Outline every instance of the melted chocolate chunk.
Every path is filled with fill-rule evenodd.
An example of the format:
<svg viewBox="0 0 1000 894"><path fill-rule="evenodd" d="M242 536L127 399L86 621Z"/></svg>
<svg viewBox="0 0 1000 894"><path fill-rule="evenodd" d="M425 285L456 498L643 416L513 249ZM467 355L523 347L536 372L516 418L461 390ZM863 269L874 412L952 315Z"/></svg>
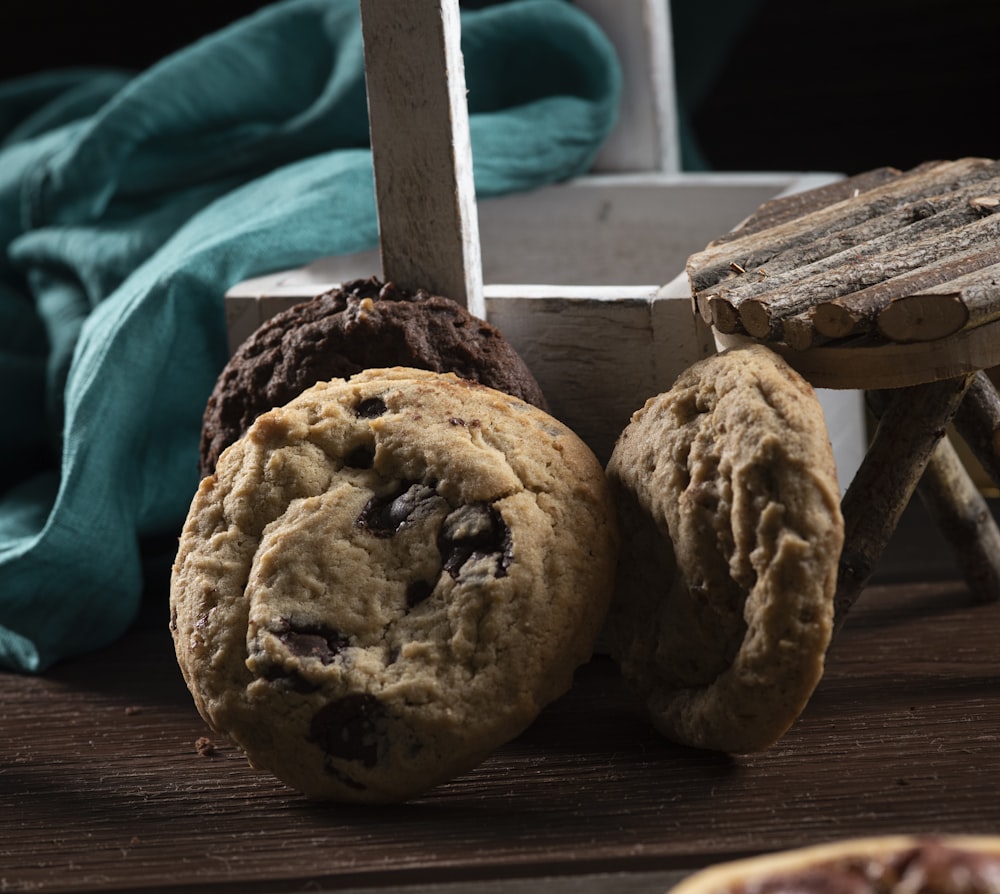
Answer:
<svg viewBox="0 0 1000 894"><path fill-rule="evenodd" d="M285 692L292 692L304 695L319 691L320 685L306 679L296 672L289 673L272 666L264 675L264 679L273 684L275 688Z"/></svg>
<svg viewBox="0 0 1000 894"><path fill-rule="evenodd" d="M438 539L438 546L443 558L443 568L454 578L458 577L463 566L471 560L477 562L492 558L494 562L493 574L497 577L504 577L512 559L512 543L509 529L498 512L489 504L482 503L463 506L449 514L443 522Z"/></svg>
<svg viewBox="0 0 1000 894"><path fill-rule="evenodd" d="M294 656L306 658L317 658L325 665L331 664L349 644L349 639L338 631L321 626L311 627L296 627L286 621L287 628L276 635Z"/></svg>
<svg viewBox="0 0 1000 894"><path fill-rule="evenodd" d="M412 609L427 599L433 591L434 584L430 582L422 580L418 580L410 583L407 589L406 597L408 609Z"/></svg>
<svg viewBox="0 0 1000 894"><path fill-rule="evenodd" d="M379 397L372 397L364 400L359 403L355 409L356 415L360 418L376 418L382 415L387 411L387 407L384 401Z"/></svg>
<svg viewBox="0 0 1000 894"><path fill-rule="evenodd" d="M309 739L319 745L329 756L359 762L366 767L374 767L385 749L385 738L387 733L388 713L379 700L370 694L354 694L329 703L315 714L310 725Z"/></svg>
<svg viewBox="0 0 1000 894"><path fill-rule="evenodd" d="M399 491L383 496L375 496L366 504L358 518L357 524L376 537L391 537L406 523L415 521L427 515L440 500L433 487L424 484L404 483Z"/></svg>
<svg viewBox="0 0 1000 894"><path fill-rule="evenodd" d="M345 466L352 468L363 469L371 468L374 461L375 451L373 446L369 445L360 445L352 450L345 456L344 461Z"/></svg>

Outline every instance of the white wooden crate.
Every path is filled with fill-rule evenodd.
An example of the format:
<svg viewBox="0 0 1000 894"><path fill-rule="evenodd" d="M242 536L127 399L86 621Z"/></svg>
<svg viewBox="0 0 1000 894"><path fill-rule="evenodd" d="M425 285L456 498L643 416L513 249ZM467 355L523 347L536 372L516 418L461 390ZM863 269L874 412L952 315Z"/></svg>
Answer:
<svg viewBox="0 0 1000 894"><path fill-rule="evenodd" d="M623 65L625 99L617 129L609 139L591 176L525 193L480 201L478 213L486 314L526 360L551 403L554 414L577 431L604 463L629 416L649 397L669 388L679 371L717 349L711 334L692 311L684 267L687 257L741 221L767 199L838 179L835 173L686 173L680 172L666 0L580 0L617 45ZM268 316L351 279L381 274L379 252L319 259L308 266L238 283L225 296L231 347L235 347ZM854 392L821 392L842 483L848 483L866 447L861 396Z"/></svg>

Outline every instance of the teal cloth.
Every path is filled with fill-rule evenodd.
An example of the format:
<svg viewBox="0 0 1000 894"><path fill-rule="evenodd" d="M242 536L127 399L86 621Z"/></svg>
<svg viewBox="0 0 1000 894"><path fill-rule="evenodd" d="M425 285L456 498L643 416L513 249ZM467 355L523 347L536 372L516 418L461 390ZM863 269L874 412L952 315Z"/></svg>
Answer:
<svg viewBox="0 0 1000 894"><path fill-rule="evenodd" d="M197 484L198 441L204 403L227 357L223 294L235 282L330 255L374 247L377 230L357 0L292 0L275 4L180 51L141 74L112 71L60 71L0 85L0 388L0 667L37 674L61 659L107 645L133 624L143 598L145 558L163 558L149 544L174 544ZM610 43L590 20L564 0L517 0L462 14L476 190L480 197L525 190L586 172L615 120L620 90L620 72ZM161 560L152 573L168 574Z"/></svg>

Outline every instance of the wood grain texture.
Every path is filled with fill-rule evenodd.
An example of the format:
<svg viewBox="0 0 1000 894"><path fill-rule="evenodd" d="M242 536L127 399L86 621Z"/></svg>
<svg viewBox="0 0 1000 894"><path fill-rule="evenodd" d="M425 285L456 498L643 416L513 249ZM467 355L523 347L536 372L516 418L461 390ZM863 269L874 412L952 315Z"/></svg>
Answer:
<svg viewBox="0 0 1000 894"><path fill-rule="evenodd" d="M817 308L817 323L820 319L820 309L827 302L837 301L839 306L851 309L856 320L874 323L882 306L860 305L855 296L865 290L865 298L873 296L872 287L920 268L972 252L976 246L994 241L1000 236L1000 215L953 226L955 217L943 213L908 226L905 232L897 232L847 248L797 269L773 276L763 272L742 290L726 291L726 298L738 297L739 316L747 332L759 338L780 335L780 321L813 306Z"/></svg>
<svg viewBox="0 0 1000 894"><path fill-rule="evenodd" d="M874 344L939 340L1000 317L993 265L997 263L995 244L1000 230L1000 162L967 157L954 162L927 163L903 174L884 168L803 194L792 202L781 200L766 203L737 229L718 238L686 261L695 310L722 335L747 334L758 340L785 345L799 351L820 350L827 344L863 339Z"/></svg>
<svg viewBox="0 0 1000 894"><path fill-rule="evenodd" d="M918 293L905 296L887 305L878 316L878 330L889 339L896 341L929 340L951 336L965 327L970 328L1000 318L1000 263L995 263L945 282L932 283ZM1000 246L993 245L991 249L994 258L1000 258Z"/></svg>
<svg viewBox="0 0 1000 894"><path fill-rule="evenodd" d="M689 259L687 269L694 290L698 292L712 288L730 274L730 265L735 262L746 272L766 265L778 254L804 246L837 232L875 218L901 202L909 202L942 192L946 184L967 183L969 179L986 179L998 172L1000 164L987 160L974 158L925 165L913 170L883 177L885 170L848 179L841 184L778 206L777 213L765 207L749 217L746 224L712 242Z"/></svg>
<svg viewBox="0 0 1000 894"><path fill-rule="evenodd" d="M878 282L848 296L848 301L832 300L815 308L815 326L827 339L840 338L864 332L874 318L881 333L893 341L929 340L930 330L939 333L938 338L952 335L969 321L968 310L959 304L959 317L954 319L954 311L942 310L940 305L950 303L946 294L943 300L915 297L929 291L939 295L938 288L970 273L977 284L985 269L1000 257L1000 248L992 244L985 250L955 257L950 256L921 266L914 270ZM926 324L933 316L935 325L931 328Z"/></svg>
<svg viewBox="0 0 1000 894"><path fill-rule="evenodd" d="M199 756L194 741L207 734L176 669L162 611L153 606L154 626L138 628L108 650L60 665L44 678L3 676L0 700L0 881L7 890L160 892L168 890L265 892L540 878L590 877L591 890L664 890L656 887L613 887L620 874L654 886L666 871L695 868L717 860L852 835L907 831L983 832L1000 830L1000 810L991 769L1000 762L1000 605L977 605L961 583L943 582L867 589L831 647L825 674L808 708L786 737L766 753L732 758L680 748L658 737L646 723L608 659L596 658L580 671L573 691L546 710L533 727L472 772L401 808L341 808L309 803L267 776L250 771L243 757L215 736L215 756Z"/></svg>
<svg viewBox="0 0 1000 894"><path fill-rule="evenodd" d="M383 278L413 291L420 288L452 298L478 317L483 317L481 263L464 68L461 50L458 0L412 0L403 4L390 0L361 0L362 27Z"/></svg>

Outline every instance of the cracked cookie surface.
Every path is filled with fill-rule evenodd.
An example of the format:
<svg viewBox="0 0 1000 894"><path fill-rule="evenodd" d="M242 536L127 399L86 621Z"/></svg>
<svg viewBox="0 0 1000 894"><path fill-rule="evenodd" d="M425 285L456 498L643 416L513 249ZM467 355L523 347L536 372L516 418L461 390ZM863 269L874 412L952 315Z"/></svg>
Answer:
<svg viewBox="0 0 1000 894"><path fill-rule="evenodd" d="M843 536L837 476L822 409L810 385L767 347L749 346L710 357L684 371L669 391L652 398L634 416L618 440L607 470L619 512L623 546L615 601L609 614L608 645L626 677L644 700L654 725L668 738L688 745L736 753L761 750L780 738L800 713L821 676L832 631L834 589Z"/></svg>
<svg viewBox="0 0 1000 894"><path fill-rule="evenodd" d="M203 718L245 750L250 761L313 797L362 802L401 801L478 764L491 751L526 728L543 706L568 689L574 669L589 658L610 599L617 546L614 513L602 468L584 443L560 422L515 397L448 375L394 367L318 384L282 407L264 414L220 458L215 474L205 477L192 503L175 562L171 588L171 625L180 666Z"/></svg>

